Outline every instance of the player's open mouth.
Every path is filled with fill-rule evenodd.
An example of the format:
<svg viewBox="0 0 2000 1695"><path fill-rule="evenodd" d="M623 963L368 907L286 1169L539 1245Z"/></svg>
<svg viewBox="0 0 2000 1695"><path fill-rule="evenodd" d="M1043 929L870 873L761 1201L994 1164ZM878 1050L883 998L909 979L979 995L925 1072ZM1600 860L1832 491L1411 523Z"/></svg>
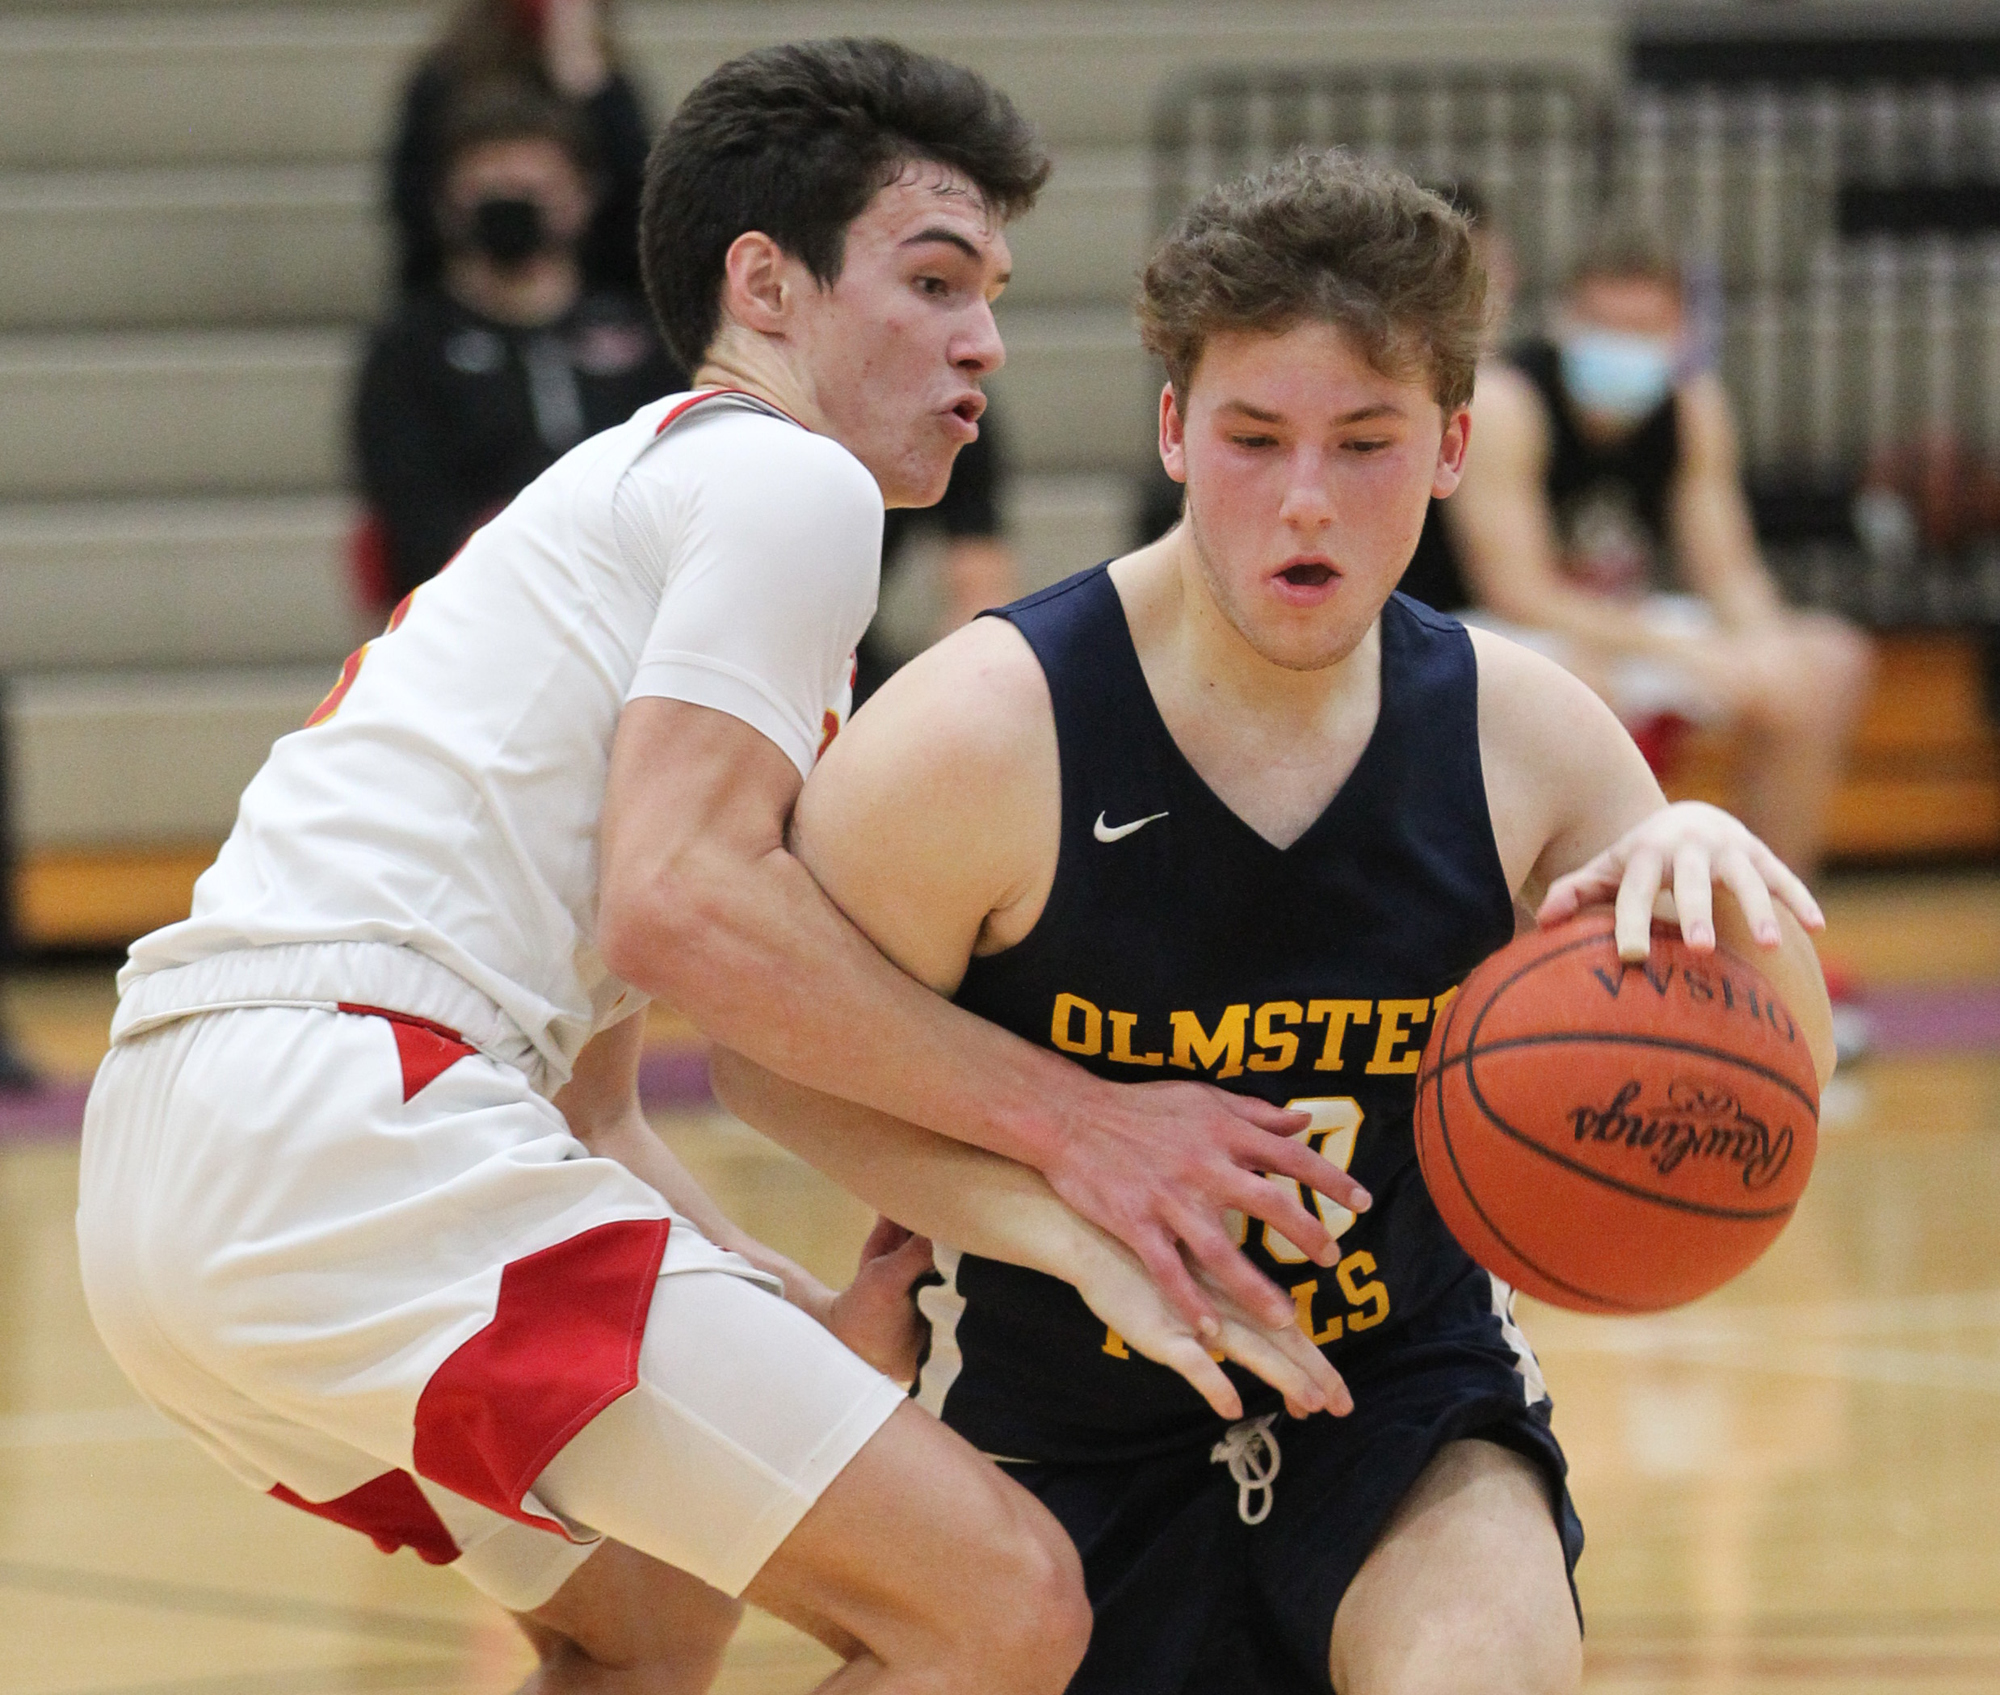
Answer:
<svg viewBox="0 0 2000 1695"><path fill-rule="evenodd" d="M986 407L987 402L984 395L974 394L965 397L955 404L950 410L966 423L976 425Z"/></svg>
<svg viewBox="0 0 2000 1695"><path fill-rule="evenodd" d="M1330 565L1319 562L1300 562L1287 567L1279 573L1280 578L1295 587L1308 589L1322 587L1328 584L1337 574Z"/></svg>

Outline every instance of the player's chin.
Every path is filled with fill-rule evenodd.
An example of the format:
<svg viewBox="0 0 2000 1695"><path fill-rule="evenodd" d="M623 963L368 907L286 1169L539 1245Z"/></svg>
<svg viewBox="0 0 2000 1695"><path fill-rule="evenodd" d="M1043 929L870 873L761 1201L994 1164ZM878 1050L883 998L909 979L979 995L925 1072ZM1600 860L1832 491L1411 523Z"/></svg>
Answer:
<svg viewBox="0 0 2000 1695"><path fill-rule="evenodd" d="M957 454L963 442L956 437L937 432L929 439L913 443L902 464L904 497L900 504L917 507L934 505L945 494Z"/></svg>

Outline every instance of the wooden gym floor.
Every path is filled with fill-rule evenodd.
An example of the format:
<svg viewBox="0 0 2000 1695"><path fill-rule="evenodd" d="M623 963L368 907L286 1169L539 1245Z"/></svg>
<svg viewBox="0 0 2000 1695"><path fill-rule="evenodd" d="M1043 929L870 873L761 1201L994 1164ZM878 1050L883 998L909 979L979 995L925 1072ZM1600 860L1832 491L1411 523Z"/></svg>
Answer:
<svg viewBox="0 0 2000 1695"><path fill-rule="evenodd" d="M1598 1695L1817 1695L1868 1690L1957 1695L2000 1689L2000 1050L2000 875L1854 880L1829 888L1833 946L1865 979L1936 1013L1834 1089L1816 1177L1795 1223L1764 1263L1716 1298L1658 1320L1589 1320L1536 1308L1526 1318L1554 1391L1590 1543L1579 1575L1590 1623L1587 1686ZM45 1128L0 1141L0 1695L341 1695L359 1691L504 1692L520 1681L530 1661L506 1620L455 1578L249 1493L142 1408L94 1340L78 1290L71 1239L76 1147ZM829 1279L841 1276L868 1221L858 1204L712 1111L682 1111L659 1124L728 1209ZM107 971L31 975L10 991L14 1025L51 1071L81 1077L95 1061L111 1003ZM830 1662L817 1647L752 1615L719 1686L728 1695L785 1695L811 1687Z"/></svg>

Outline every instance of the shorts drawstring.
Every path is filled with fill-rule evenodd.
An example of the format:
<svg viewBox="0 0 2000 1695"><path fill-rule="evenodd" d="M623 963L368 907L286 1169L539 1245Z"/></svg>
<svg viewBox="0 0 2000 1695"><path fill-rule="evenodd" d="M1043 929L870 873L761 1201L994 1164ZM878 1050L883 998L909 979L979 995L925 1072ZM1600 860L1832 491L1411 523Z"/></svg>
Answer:
<svg viewBox="0 0 2000 1695"><path fill-rule="evenodd" d="M1274 1483L1281 1466L1281 1453L1272 1429L1278 1415L1274 1413L1233 1424L1211 1450L1211 1463L1226 1463L1231 1477L1239 1489L1238 1511L1241 1521L1247 1525L1260 1524L1268 1515L1274 1502Z"/></svg>

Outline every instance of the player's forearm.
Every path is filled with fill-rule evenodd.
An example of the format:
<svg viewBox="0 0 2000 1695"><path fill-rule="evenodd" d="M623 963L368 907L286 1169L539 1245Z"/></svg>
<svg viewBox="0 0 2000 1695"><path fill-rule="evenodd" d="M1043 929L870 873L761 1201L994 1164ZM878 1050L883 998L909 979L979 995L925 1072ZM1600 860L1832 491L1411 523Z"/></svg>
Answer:
<svg viewBox="0 0 2000 1695"><path fill-rule="evenodd" d="M852 1098L915 1125L1045 1170L1067 1115L1086 1111L1091 1092L1111 1088L1066 1061L953 1006L894 967L842 916L792 854L776 847L748 859L705 849L679 870L673 889L651 904L661 923L648 946L633 949L626 977L683 1012L712 1038L808 1088Z"/></svg>
<svg viewBox="0 0 2000 1695"><path fill-rule="evenodd" d="M594 1154L615 1160L658 1193L713 1244L739 1255L783 1283L787 1299L824 1323L832 1292L794 1262L757 1240L732 1222L646 1122L635 1106L628 1115L590 1128L579 1137Z"/></svg>
<svg viewBox="0 0 2000 1695"><path fill-rule="evenodd" d="M712 1066L716 1093L730 1109L888 1217L910 1229L963 1250L1075 1281L1095 1232L1067 1209L1038 1173L1017 1162L928 1131L853 1102L819 1093L787 1080L735 1052L718 1049Z"/></svg>

